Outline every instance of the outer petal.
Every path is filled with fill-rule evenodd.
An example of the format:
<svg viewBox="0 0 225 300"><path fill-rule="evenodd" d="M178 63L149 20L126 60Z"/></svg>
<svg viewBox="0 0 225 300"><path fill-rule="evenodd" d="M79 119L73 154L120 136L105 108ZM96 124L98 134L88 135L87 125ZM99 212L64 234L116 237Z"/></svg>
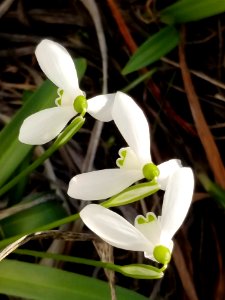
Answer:
<svg viewBox="0 0 225 300"><path fill-rule="evenodd" d="M113 119L118 128L126 141L131 148L135 152L139 159L143 164L151 161L150 150L150 136L148 123L146 118L143 112L140 108L134 101L131 97L121 92L117 92L114 102L112 113Z"/></svg>
<svg viewBox="0 0 225 300"><path fill-rule="evenodd" d="M167 185L170 174L171 175L177 170L181 168L182 166L181 161L177 159L172 159L167 161L163 163L162 163L157 166L160 172L160 174L158 178L158 182L161 186L162 191L163 190L166 190Z"/></svg>
<svg viewBox="0 0 225 300"><path fill-rule="evenodd" d="M140 251L145 251L149 249L151 245L145 237L132 225L121 216L99 205L94 204L90 204L85 207L80 213L81 218L86 225L88 227L100 237L105 241L115 247L127 250Z"/></svg>
<svg viewBox="0 0 225 300"><path fill-rule="evenodd" d="M112 94L100 95L92 98L88 100L88 108L87 110L90 115L99 120L105 122L111 121L112 119L112 109L114 101L115 96L116 94L114 93Z"/></svg>
<svg viewBox="0 0 225 300"><path fill-rule="evenodd" d="M103 170L95 171L81 174L74 177L70 180L68 191L68 195L74 198L84 200L99 200L108 198L120 192L135 182L141 179L143 176L141 172L134 170L110 169L105 169Z"/></svg>
<svg viewBox="0 0 225 300"><path fill-rule="evenodd" d="M56 137L64 128L71 118L75 116L75 111L69 107L55 107L53 108L45 109L30 116L24 120L20 129L19 136L19 140L23 143L33 145L39 145L44 144L50 141Z"/></svg>
<svg viewBox="0 0 225 300"><path fill-rule="evenodd" d="M36 49L35 53L39 64L42 70L51 81L58 87L64 90L74 98L80 95L83 95L83 92L79 88L77 73L72 59L70 55L64 47L57 43L47 39L43 39L39 44Z"/></svg>
<svg viewBox="0 0 225 300"><path fill-rule="evenodd" d="M175 233L179 228L183 222L190 206L192 199L194 184L194 177L191 168L183 167L174 172L170 177L168 183L164 197L162 209L161 225L162 229L162 235L165 235L165 239L171 239Z"/></svg>

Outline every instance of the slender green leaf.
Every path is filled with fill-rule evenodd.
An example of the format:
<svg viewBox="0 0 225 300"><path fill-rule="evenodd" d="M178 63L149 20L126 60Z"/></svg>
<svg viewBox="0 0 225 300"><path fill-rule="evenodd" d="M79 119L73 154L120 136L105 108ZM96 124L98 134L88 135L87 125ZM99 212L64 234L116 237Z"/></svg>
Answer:
<svg viewBox="0 0 225 300"><path fill-rule="evenodd" d="M25 232L22 234L18 234L9 238L3 239L5 240L0 241L0 249L1 249L14 242L25 235L27 235L36 232L47 230L49 230L60 226L74 221L78 219L79 218L79 214L77 213L78 214L71 215L64 218L59 219L55 221L49 223L35 228L29 229ZM0 229L1 231L1 227Z"/></svg>
<svg viewBox="0 0 225 300"><path fill-rule="evenodd" d="M10 123L1 131L0 136L0 170L1 168L0 177L0 186L2 186L9 178L33 147L29 145L22 144L18 139L19 129L24 119L31 114L40 110L50 107L54 105L54 101L56 97L56 88L51 82L47 81L25 102L23 107L19 110Z"/></svg>
<svg viewBox="0 0 225 300"><path fill-rule="evenodd" d="M60 202L56 201L50 201L37 205L25 210L12 215L0 221L0 235L1 239L10 237L21 234L25 234L30 231L44 225L48 224L66 216L66 213Z"/></svg>
<svg viewBox="0 0 225 300"><path fill-rule="evenodd" d="M33 264L10 260L5 260L0 263L0 293L23 298L24 299L30 299L41 300L45 299L52 300L60 300L64 299L69 300L101 300L110 299L110 292L108 284L102 281L95 279L61 270ZM146 300L147 298L132 291L120 287L116 287L117 296L118 300L125 300L129 299L136 300Z"/></svg>
<svg viewBox="0 0 225 300"><path fill-rule="evenodd" d="M141 45L130 59L125 67L121 73L125 75L149 65L155 62L168 53L179 44L179 35L175 27L171 26L167 26L149 38Z"/></svg>
<svg viewBox="0 0 225 300"><path fill-rule="evenodd" d="M169 24L182 23L193 21L195 21L215 15L225 12L225 1L223 0L180 0L161 11L160 15L161 17L161 21L162 21Z"/></svg>
<svg viewBox="0 0 225 300"><path fill-rule="evenodd" d="M84 58L78 58L74 60L74 62L76 66L77 73L79 82L80 82L84 75L86 71L87 67L87 60Z"/></svg>

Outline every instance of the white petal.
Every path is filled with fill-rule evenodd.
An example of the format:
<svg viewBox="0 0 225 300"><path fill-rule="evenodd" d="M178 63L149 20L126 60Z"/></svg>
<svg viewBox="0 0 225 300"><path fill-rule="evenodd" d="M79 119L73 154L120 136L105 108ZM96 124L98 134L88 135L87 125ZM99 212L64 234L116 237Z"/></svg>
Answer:
<svg viewBox="0 0 225 300"><path fill-rule="evenodd" d="M50 40L44 39L38 45L35 52L38 62L42 70L49 79L58 87L62 89L72 96L75 100L76 96L83 95L83 93L79 88L77 74L74 63L70 55L64 47L59 44L55 42Z"/></svg>
<svg viewBox="0 0 225 300"><path fill-rule="evenodd" d="M163 163L162 163L157 166L160 172L160 174L158 178L158 182L161 186L161 189L164 190L165 190L168 182L169 176L173 174L174 172L182 167L181 161L177 159L172 159L167 161Z"/></svg>
<svg viewBox="0 0 225 300"><path fill-rule="evenodd" d="M108 198L120 192L135 182L142 178L141 172L133 170L109 169L102 170L96 171L80 174L72 178L69 184L68 195L74 198L84 200L99 200Z"/></svg>
<svg viewBox="0 0 225 300"><path fill-rule="evenodd" d="M136 154L140 160L143 164L151 162L150 149L150 136L148 123L146 118L143 112L140 107L136 104L132 98L125 94L121 92L117 92L115 98L112 112L113 120L128 144Z"/></svg>
<svg viewBox="0 0 225 300"><path fill-rule="evenodd" d="M112 119L112 105L113 107L114 99L116 94L114 93L112 94L101 95L91 98L92 99L88 99L88 108L87 110L90 115L98 120L105 122L111 121Z"/></svg>
<svg viewBox="0 0 225 300"><path fill-rule="evenodd" d="M115 247L127 250L140 251L144 251L148 250L151 246L146 238L132 225L121 216L99 205L92 204L86 206L80 213L80 217L86 225L88 227L100 237L105 241Z"/></svg>
<svg viewBox="0 0 225 300"><path fill-rule="evenodd" d="M183 222L185 218L191 203L193 194L194 182L194 177L191 168L183 167L174 172L169 178L168 184L166 190L164 197L162 209L161 225L162 227L162 236L164 233L166 239L171 239L175 233L179 228Z"/></svg>
<svg viewBox="0 0 225 300"><path fill-rule="evenodd" d="M71 118L75 116L75 111L68 107L55 107L40 111L32 115L25 119L20 129L19 136L19 140L23 143L33 145L39 145L44 144L50 141L56 137L64 128Z"/></svg>

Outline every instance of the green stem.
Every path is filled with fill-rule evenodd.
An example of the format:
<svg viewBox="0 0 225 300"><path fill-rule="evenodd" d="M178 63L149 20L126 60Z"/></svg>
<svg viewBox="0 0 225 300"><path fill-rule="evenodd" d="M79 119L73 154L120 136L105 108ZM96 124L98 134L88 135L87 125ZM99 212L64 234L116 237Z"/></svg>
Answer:
<svg viewBox="0 0 225 300"><path fill-rule="evenodd" d="M120 268L120 266L118 266L112 263L97 261L89 259L74 257L66 255L57 254L42 252L24 249L18 249L14 251L14 253L31 256L43 258L50 258L56 260L64 261L69 262L83 264L98 267L107 268L107 269L119 272Z"/></svg>
<svg viewBox="0 0 225 300"><path fill-rule="evenodd" d="M111 270L122 274L122 275L134 278L143 279L159 279L163 277L163 274L160 269L157 268L149 265L139 264L134 264L122 266L107 262L97 261L89 259L83 258L74 257L66 255L49 253L30 250L24 249L18 249L14 251L14 253L36 257L44 258L48 258L56 260L82 264L97 267L99 267Z"/></svg>
<svg viewBox="0 0 225 300"><path fill-rule="evenodd" d="M21 179L22 178L26 176L34 170L40 165L48 158L57 150L71 139L75 133L77 133L79 130L83 125L85 121L85 120L82 116L78 116L72 121L70 125L66 127L66 129L62 132L51 146L36 160L29 166L1 188L0 191L0 196L7 192L9 190L18 183Z"/></svg>
<svg viewBox="0 0 225 300"><path fill-rule="evenodd" d="M165 264L165 266L164 264L162 268L160 268L161 273L162 272L163 272L167 269L168 265L169 264Z"/></svg>

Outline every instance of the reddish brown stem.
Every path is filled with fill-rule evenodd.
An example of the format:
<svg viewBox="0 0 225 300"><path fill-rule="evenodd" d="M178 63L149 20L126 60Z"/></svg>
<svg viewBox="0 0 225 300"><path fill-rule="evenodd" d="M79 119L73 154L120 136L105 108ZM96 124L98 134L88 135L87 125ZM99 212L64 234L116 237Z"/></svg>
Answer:
<svg viewBox="0 0 225 300"><path fill-rule="evenodd" d="M216 144L207 124L200 105L199 100L196 93L194 88L189 70L186 62L184 46L185 34L185 28L183 27L181 34L181 42L179 46L179 58L181 71L183 79L184 86L187 96L194 121L200 140L204 148L209 164L214 175L216 181L221 187L225 188L225 171L223 163L219 152Z"/></svg>

